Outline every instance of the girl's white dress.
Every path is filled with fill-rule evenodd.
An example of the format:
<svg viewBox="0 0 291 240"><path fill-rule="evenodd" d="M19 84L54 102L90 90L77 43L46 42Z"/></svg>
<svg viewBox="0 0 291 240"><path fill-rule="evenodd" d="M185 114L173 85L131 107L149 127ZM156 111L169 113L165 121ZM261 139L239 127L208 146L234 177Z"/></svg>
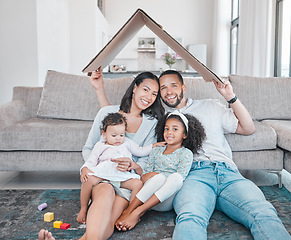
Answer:
<svg viewBox="0 0 291 240"><path fill-rule="evenodd" d="M135 178L140 179L140 175L136 174L137 173L127 171L123 172L116 169L117 163L111 161L111 159L122 157L127 157L131 159L133 155L140 157L149 155L152 149L152 144L144 147L140 147L137 143L128 138L125 138L125 142L122 144L117 146L109 145L101 141L97 142L92 151L89 157L84 164L81 169L85 167L94 172L88 175L93 175L106 180L117 182L125 181L129 179Z"/></svg>

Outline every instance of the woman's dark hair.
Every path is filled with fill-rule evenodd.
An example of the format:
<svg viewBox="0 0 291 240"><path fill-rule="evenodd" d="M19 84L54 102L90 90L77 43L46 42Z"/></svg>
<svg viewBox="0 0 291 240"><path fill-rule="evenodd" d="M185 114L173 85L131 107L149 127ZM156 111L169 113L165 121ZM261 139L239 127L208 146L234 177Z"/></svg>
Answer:
<svg viewBox="0 0 291 240"><path fill-rule="evenodd" d="M159 79L164 76L167 75L176 75L178 78L181 84L183 85L184 83L182 75L178 72L174 70L167 70L165 71L160 75Z"/></svg>
<svg viewBox="0 0 291 240"><path fill-rule="evenodd" d="M160 87L158 77L152 73L150 72L143 72L138 75L132 82L126 91L121 101L120 108L120 110L126 113L129 113L131 108L133 92L135 85L138 86L146 79L150 79L155 80L158 84L159 88ZM160 89L156 98L156 99L152 105L146 109L141 112L141 114L145 114L158 119L164 115L164 108L161 103L160 94Z"/></svg>
<svg viewBox="0 0 291 240"><path fill-rule="evenodd" d="M161 119L160 118L155 129L155 135L157 136L157 140L158 142L165 141L164 136L164 130L166 123L167 119L174 118L178 120L182 123L184 127L184 131L187 138L183 140L182 145L190 150L195 154L196 154L201 147L204 140L206 136L204 129L200 121L193 116L188 114L184 114L184 115L188 120L188 131L186 131L186 128L184 123L180 116L176 115L171 115L168 117L169 113L165 114Z"/></svg>
<svg viewBox="0 0 291 240"><path fill-rule="evenodd" d="M118 113L109 113L102 121L102 125L101 130L105 132L107 131L108 126L112 126L119 125L124 123L125 125L125 131L127 128L127 123L126 119L122 114Z"/></svg>

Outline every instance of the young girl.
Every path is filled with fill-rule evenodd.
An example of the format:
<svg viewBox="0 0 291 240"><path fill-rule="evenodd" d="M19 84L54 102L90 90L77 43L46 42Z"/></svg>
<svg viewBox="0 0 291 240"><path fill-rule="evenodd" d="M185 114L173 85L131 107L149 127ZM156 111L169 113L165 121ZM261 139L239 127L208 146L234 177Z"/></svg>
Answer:
<svg viewBox="0 0 291 240"><path fill-rule="evenodd" d="M112 160L121 157L127 157L132 158L132 154L136 156L141 157L149 155L152 149L152 147L162 145L159 143L151 144L145 147L141 147L131 139L125 138L125 135L127 124L125 117L119 113L110 113L102 120L102 135L103 139L96 143L89 157L81 168L81 175L80 179L82 183L81 192L81 209L76 220L81 223L85 223L89 200L90 200L93 187L100 182L111 182L116 188L116 192L121 187L132 191L131 194L131 200L142 187L142 183L138 174L128 171L122 172L117 169L117 163Z"/></svg>
<svg viewBox="0 0 291 240"><path fill-rule="evenodd" d="M201 148L205 135L204 129L199 121L193 116L186 114L184 115L178 111L174 111L166 116L158 122L156 129L156 133L158 141L166 141L167 146L156 147L150 154L142 179L144 185L115 224L118 230L126 231L131 229L140 221L140 217L148 210L152 208L159 211L168 211L172 209L173 198L182 186L182 184L188 174L192 164L194 154Z"/></svg>

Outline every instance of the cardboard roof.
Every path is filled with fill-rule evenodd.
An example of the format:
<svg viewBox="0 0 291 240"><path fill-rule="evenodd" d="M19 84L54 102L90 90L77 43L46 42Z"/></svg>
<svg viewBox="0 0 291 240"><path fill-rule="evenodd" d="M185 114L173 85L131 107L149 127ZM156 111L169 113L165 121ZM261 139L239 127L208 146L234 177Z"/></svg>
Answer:
<svg viewBox="0 0 291 240"><path fill-rule="evenodd" d="M197 59L190 53L178 42L165 31L162 26L157 23L147 14L141 9L138 9L116 34L98 54L91 61L83 70L83 72L91 72L97 70L101 66L102 69L111 63L118 54L125 46L136 34L141 28L145 25L154 33L193 68L202 76L205 81L212 81L212 79L216 80L221 82L220 78L212 71L206 66Z"/></svg>

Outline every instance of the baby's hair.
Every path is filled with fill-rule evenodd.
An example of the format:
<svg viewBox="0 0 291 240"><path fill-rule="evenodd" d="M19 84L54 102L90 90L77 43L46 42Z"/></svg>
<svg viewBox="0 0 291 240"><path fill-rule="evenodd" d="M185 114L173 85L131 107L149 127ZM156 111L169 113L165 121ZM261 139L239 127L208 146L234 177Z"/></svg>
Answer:
<svg viewBox="0 0 291 240"><path fill-rule="evenodd" d="M183 140L182 145L190 150L195 154L199 152L198 151L202 146L202 144L206 136L204 129L204 128L198 119L193 116L188 114L184 114L184 115L188 120L188 132L186 129L185 124L179 115L171 115L168 117L169 113L168 113L161 118L160 118L155 129L155 133L157 137L157 142L165 141L164 136L164 130L166 123L167 119L174 118L178 120L183 124L184 128L184 132L187 137Z"/></svg>
<svg viewBox="0 0 291 240"><path fill-rule="evenodd" d="M122 114L118 113L110 113L103 119L102 124L101 130L104 132L106 132L108 126L112 126L119 125L124 123L125 125L125 131L127 128L127 123L126 119Z"/></svg>

